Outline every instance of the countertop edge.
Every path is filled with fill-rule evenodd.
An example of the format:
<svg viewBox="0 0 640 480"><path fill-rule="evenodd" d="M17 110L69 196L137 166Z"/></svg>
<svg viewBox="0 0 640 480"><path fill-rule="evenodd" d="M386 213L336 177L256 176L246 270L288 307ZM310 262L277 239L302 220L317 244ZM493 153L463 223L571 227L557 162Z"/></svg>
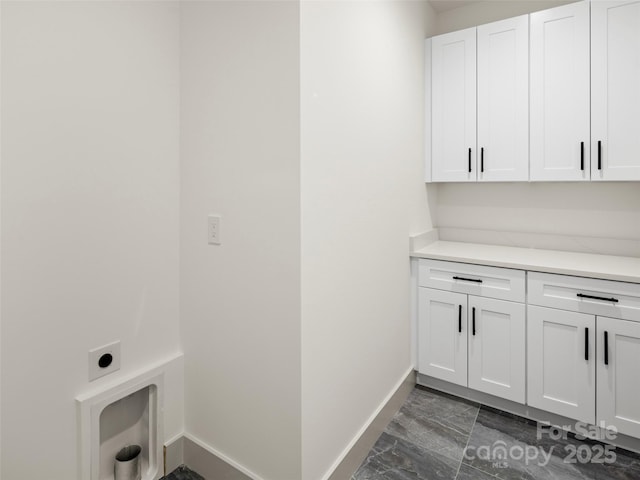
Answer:
<svg viewBox="0 0 640 480"><path fill-rule="evenodd" d="M508 261L501 261L479 257L472 257L465 255L449 255L437 253L425 252L418 251L410 252L410 257L417 258L429 259L498 267L546 273L566 275L631 283L640 284L640 272L638 276L620 274L599 270L576 269L564 267L557 267L532 263ZM510 248L518 248L516 247L507 247Z"/></svg>

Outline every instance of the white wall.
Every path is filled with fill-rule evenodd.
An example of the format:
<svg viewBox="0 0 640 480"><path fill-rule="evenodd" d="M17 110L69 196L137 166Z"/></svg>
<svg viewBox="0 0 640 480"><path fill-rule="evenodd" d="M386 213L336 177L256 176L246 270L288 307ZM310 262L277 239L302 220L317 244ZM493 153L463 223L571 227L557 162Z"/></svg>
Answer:
<svg viewBox="0 0 640 480"><path fill-rule="evenodd" d="M0 94L0 480L2 477L2 411L2 331L2 297L1 293L2 289L2 125L2 95ZM2 62L1 58L2 46L2 5L0 2L0 92L2 91Z"/></svg>
<svg viewBox="0 0 640 480"><path fill-rule="evenodd" d="M435 223L435 213L434 208L437 192L437 184L424 184L425 173L424 148L430 148L430 135L426 134L426 129L431 127L424 124L424 108L420 112L421 118L413 120L421 129L422 148L420 158L412 157L411 164L410 181L407 187L409 198L408 212L409 216L409 235L416 235L432 229ZM423 33L423 44L425 38L432 36L436 28L437 15L429 3L425 2L423 6L423 18L424 22ZM420 92L414 92L416 102L421 102L420 105L425 105L426 100L430 103L430 98L425 98L425 75L428 71L425 66L424 49L420 61L416 59L412 60L418 62L417 66L424 71L415 74L417 79L422 82Z"/></svg>
<svg viewBox="0 0 640 480"><path fill-rule="evenodd" d="M522 236L512 235L509 240L513 244L525 246L537 246L530 242L541 241L544 248L571 249L618 255L640 255L640 188L636 182L590 182L586 183L517 183L495 184L439 184L436 208L436 223L441 230L458 229L487 230L528 234ZM565 244L562 236L574 237L571 245ZM581 237L595 237L592 241Z"/></svg>
<svg viewBox="0 0 640 480"><path fill-rule="evenodd" d="M430 227L427 206L411 207L414 200L425 193L421 165L423 158L423 49L428 13L421 2L310 2L301 4L302 271L302 479L309 480L325 479L330 466L335 463L361 428L411 367L410 351L408 234L414 223Z"/></svg>
<svg viewBox="0 0 640 480"><path fill-rule="evenodd" d="M258 477L268 480L300 480L300 263L299 96L299 5L295 2L188 2L182 4L181 219L181 306L186 372L186 430L190 436ZM222 246L207 246L207 214L221 214Z"/></svg>
<svg viewBox="0 0 640 480"><path fill-rule="evenodd" d="M76 477L76 395L172 355L180 350L178 317L179 165L179 11L176 2L2 2L2 252L2 480L38 479L67 480ZM122 342L122 371L88 384L88 350L118 339ZM179 395L170 397L165 416L167 439L181 431L183 406ZM167 380L167 389L179 389L181 372L174 372Z"/></svg>

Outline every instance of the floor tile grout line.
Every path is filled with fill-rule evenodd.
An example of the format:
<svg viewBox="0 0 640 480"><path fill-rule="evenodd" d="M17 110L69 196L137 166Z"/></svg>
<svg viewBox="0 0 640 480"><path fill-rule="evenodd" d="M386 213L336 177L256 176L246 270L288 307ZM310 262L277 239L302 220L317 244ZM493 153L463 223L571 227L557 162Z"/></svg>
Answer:
<svg viewBox="0 0 640 480"><path fill-rule="evenodd" d="M463 463L466 467L480 473L489 477L494 478L498 480L503 480L496 474L491 473L483 470L470 464L465 464Z"/></svg>
<svg viewBox="0 0 640 480"><path fill-rule="evenodd" d="M454 480L458 478L465 454L469 444L474 429L476 425L477 419L478 418L481 406L480 405L477 407L477 411L468 437L463 452L458 468L455 475Z"/></svg>

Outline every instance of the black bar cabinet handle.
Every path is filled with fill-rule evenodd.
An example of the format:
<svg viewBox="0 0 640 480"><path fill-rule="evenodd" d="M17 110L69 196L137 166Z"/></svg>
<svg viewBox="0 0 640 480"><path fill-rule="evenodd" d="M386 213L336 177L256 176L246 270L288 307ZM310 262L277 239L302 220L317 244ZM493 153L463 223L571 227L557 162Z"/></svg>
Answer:
<svg viewBox="0 0 640 480"><path fill-rule="evenodd" d="M484 149L482 146L481 151L481 172L484 172Z"/></svg>
<svg viewBox="0 0 640 480"><path fill-rule="evenodd" d="M459 305L459 321L458 330L460 334L462 331L462 305Z"/></svg>
<svg viewBox="0 0 640 480"><path fill-rule="evenodd" d="M601 170L602 168L602 143L603 142L599 141L597 143L597 147L598 153L597 151L598 157L598 170Z"/></svg>
<svg viewBox="0 0 640 480"><path fill-rule="evenodd" d="M595 296L584 294L579 293L578 292L577 297L584 298L600 300L607 301L615 303L617 303L620 301L617 299L612 297L610 298Z"/></svg>
<svg viewBox="0 0 640 480"><path fill-rule="evenodd" d="M581 142L581 170L584 171L584 142Z"/></svg>
<svg viewBox="0 0 640 480"><path fill-rule="evenodd" d="M456 276L451 277L455 280L460 280L474 282L478 283L482 283L483 281L480 279L474 279L462 277Z"/></svg>
<svg viewBox="0 0 640 480"><path fill-rule="evenodd" d="M585 345L584 343L585 349L585 360L588 361L589 359L589 328L585 327Z"/></svg>
<svg viewBox="0 0 640 480"><path fill-rule="evenodd" d="M604 333L604 364L607 365L608 365L609 362L608 361L609 354L608 349L608 333L606 330Z"/></svg>
<svg viewBox="0 0 640 480"><path fill-rule="evenodd" d="M476 324L475 307L473 307L472 310L472 333L474 337L476 334Z"/></svg>
<svg viewBox="0 0 640 480"><path fill-rule="evenodd" d="M470 147L468 150L468 171L470 174L472 170L471 159L472 154L472 150Z"/></svg>

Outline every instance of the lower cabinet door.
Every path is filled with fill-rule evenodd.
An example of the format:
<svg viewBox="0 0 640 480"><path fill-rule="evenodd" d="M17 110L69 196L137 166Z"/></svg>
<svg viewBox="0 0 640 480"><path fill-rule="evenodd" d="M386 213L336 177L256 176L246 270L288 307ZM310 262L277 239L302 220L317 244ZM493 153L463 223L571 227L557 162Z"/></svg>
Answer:
<svg viewBox="0 0 640 480"><path fill-rule="evenodd" d="M640 365L640 323L598 316L597 321L597 344L598 348L597 369L598 380L597 385L597 412L598 422L602 422L608 427L614 427L621 433L640 438L640 383L638 379L638 369Z"/></svg>
<svg viewBox="0 0 640 480"><path fill-rule="evenodd" d="M420 373L444 380L458 385L467 386L467 294L462 294L426 288L419 288L418 301L418 315L419 319L418 328L418 369Z"/></svg>
<svg viewBox="0 0 640 480"><path fill-rule="evenodd" d="M595 323L595 316L591 315L535 306L528 306L528 376L528 405L591 424L595 423L596 374Z"/></svg>
<svg viewBox="0 0 640 480"><path fill-rule="evenodd" d="M520 403L525 403L525 332L525 305L523 304L481 297L469 296L468 353L468 384L470 388Z"/></svg>

